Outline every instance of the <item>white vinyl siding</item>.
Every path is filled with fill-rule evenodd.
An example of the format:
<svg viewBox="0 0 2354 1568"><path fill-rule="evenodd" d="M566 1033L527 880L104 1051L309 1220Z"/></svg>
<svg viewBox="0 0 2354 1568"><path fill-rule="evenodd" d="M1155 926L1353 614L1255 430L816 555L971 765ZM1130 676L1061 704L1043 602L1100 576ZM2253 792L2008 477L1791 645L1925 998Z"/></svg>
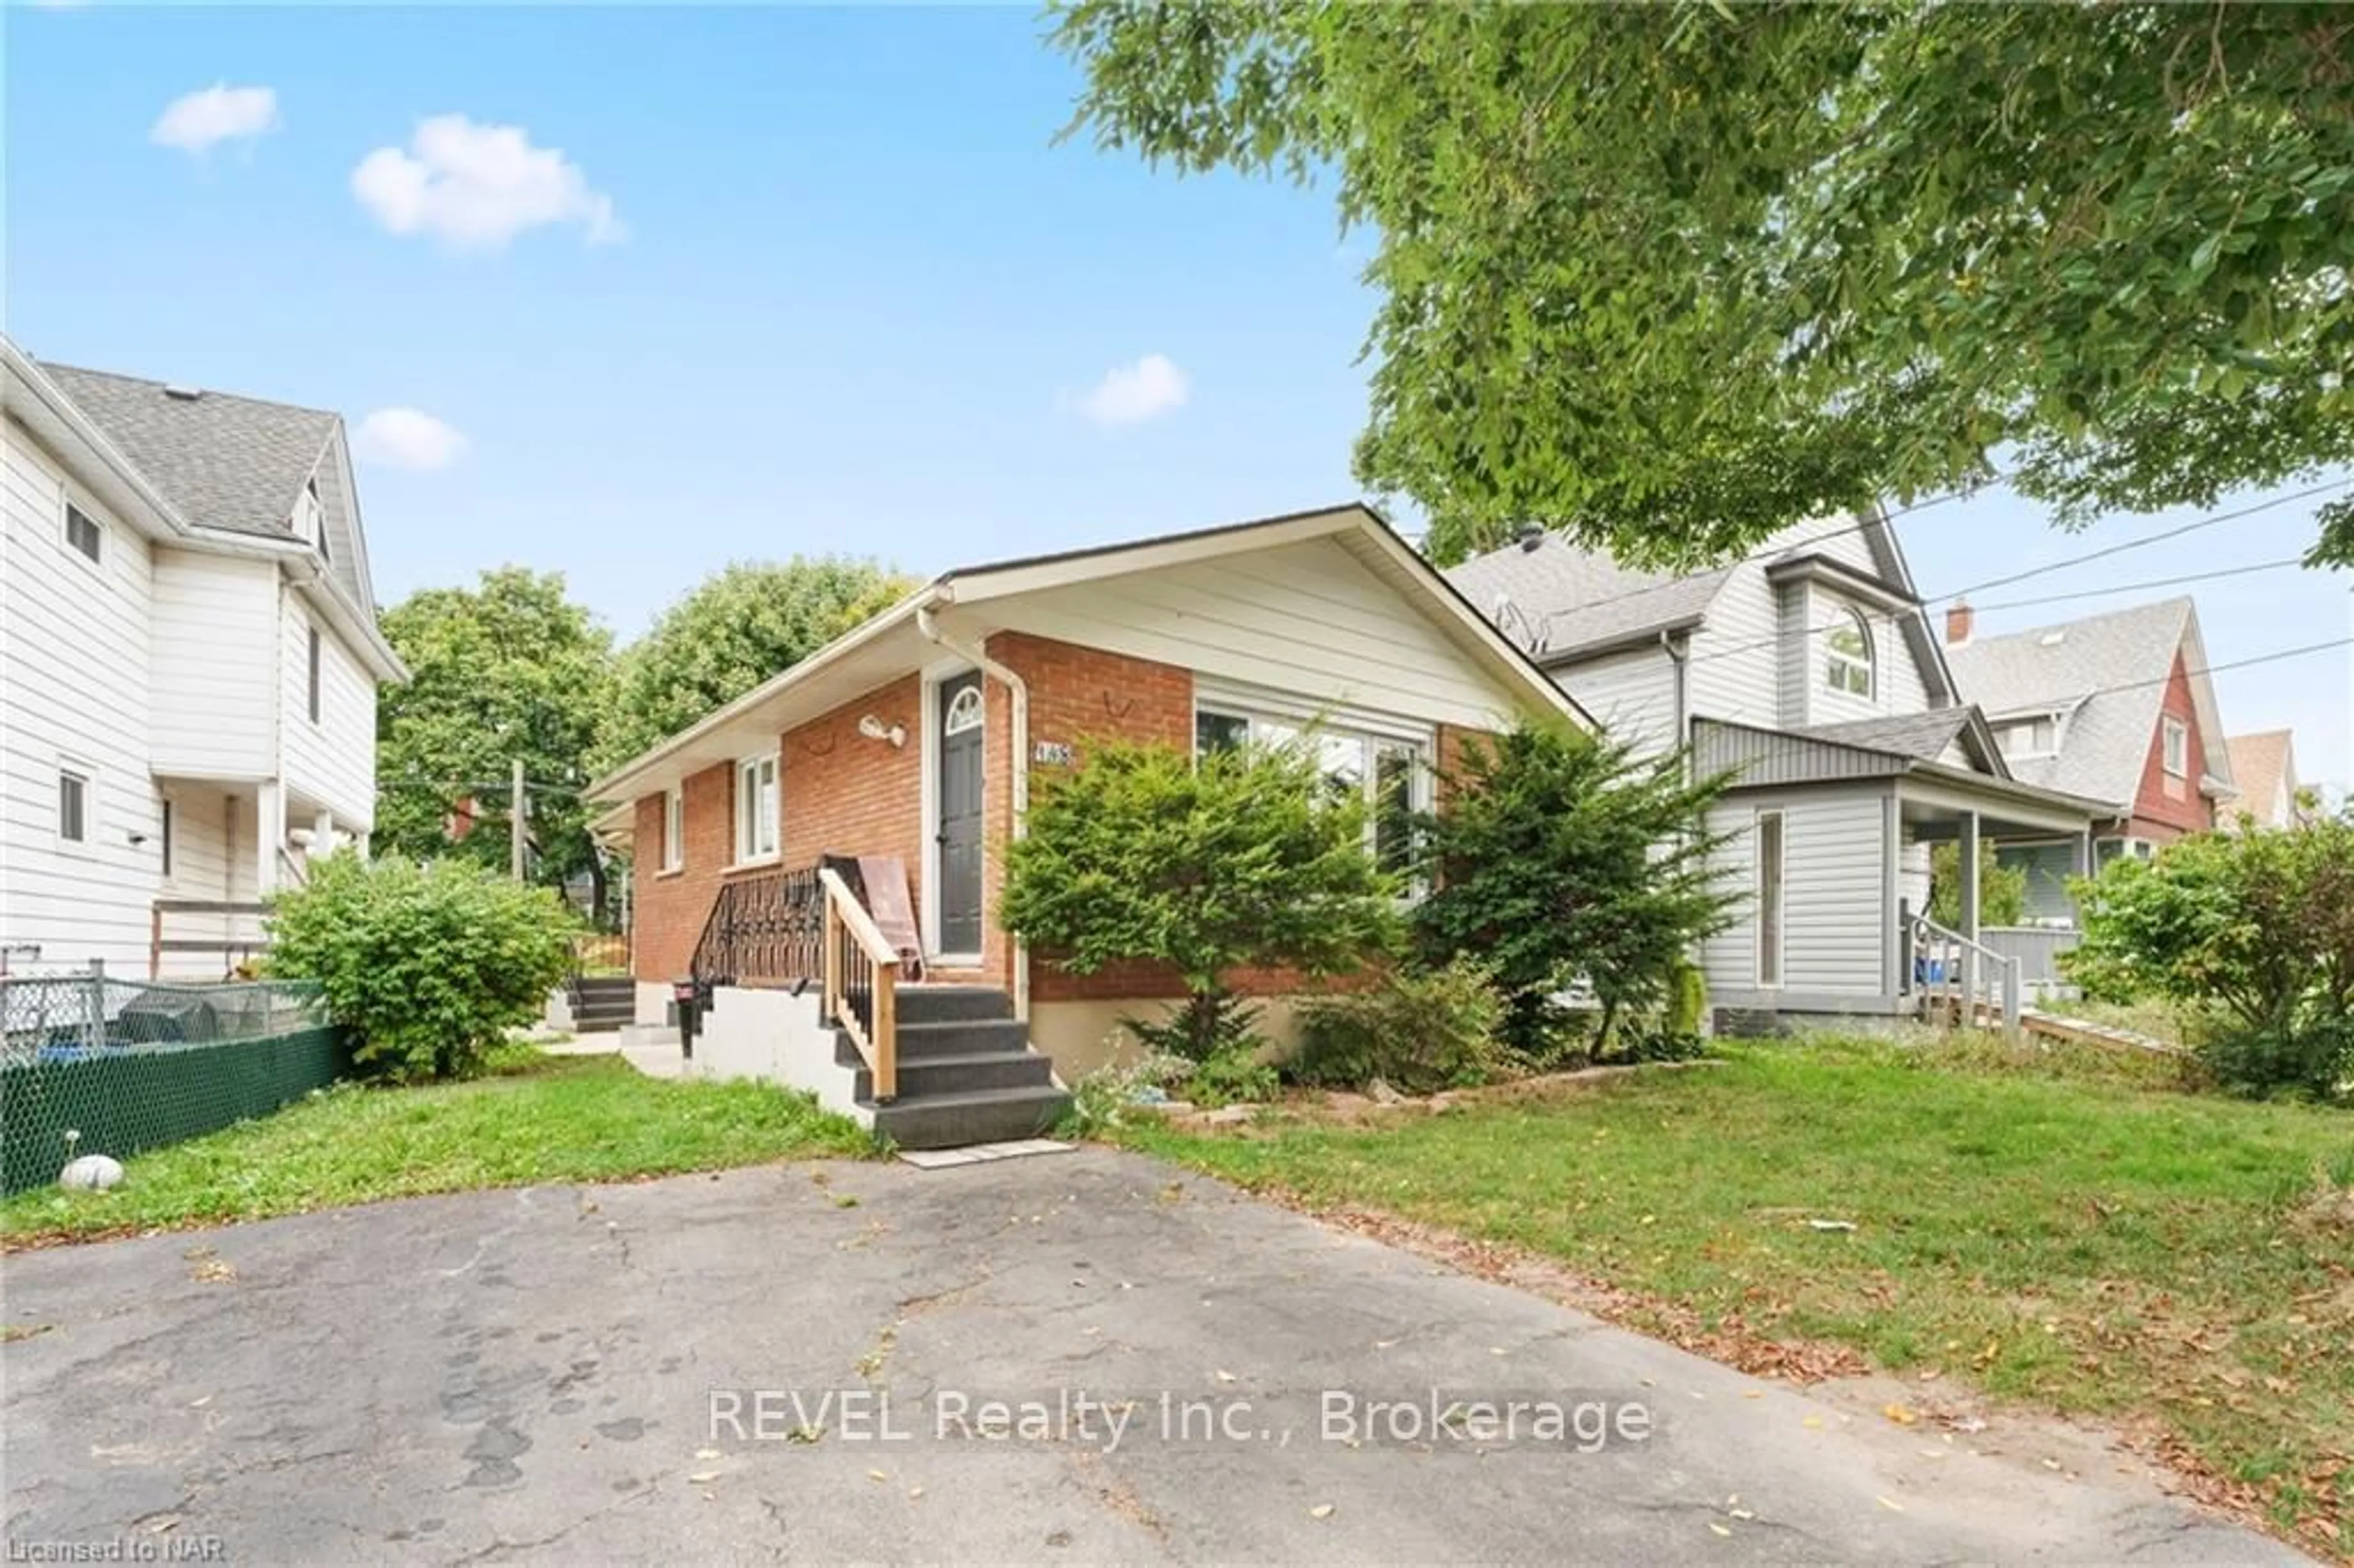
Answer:
<svg viewBox="0 0 2354 1568"><path fill-rule="evenodd" d="M1676 673L1673 662L1664 649L1650 647L1581 662L1550 672L1561 687L1600 724L1608 736L1634 743L1639 756L1648 757L1673 748L1681 740L1675 709Z"/></svg>
<svg viewBox="0 0 2354 1568"><path fill-rule="evenodd" d="M309 811L322 807L332 812L339 829L358 833L372 826L375 787L375 684L332 629L313 620L311 611L291 589L282 596L279 682L283 775L288 789L302 803L289 801L289 826L309 826ZM307 718L310 674L309 636L315 625L320 636L320 717L315 725Z"/></svg>
<svg viewBox="0 0 2354 1568"><path fill-rule="evenodd" d="M1883 994L1883 946L1893 912L1883 912L1884 801L1879 789L1817 789L1720 802L1710 814L1711 832L1734 835L1717 861L1723 886L1743 894L1733 925L1703 945L1702 959L1712 991L1749 991L1757 989L1760 922L1754 895L1759 885L1755 829L1760 811L1780 812L1783 852L1780 990L1786 992L1863 998Z"/></svg>
<svg viewBox="0 0 2354 1568"><path fill-rule="evenodd" d="M1481 729L1509 722L1515 699L1434 626L1426 616L1334 540L1319 539L1236 556L1137 573L1042 593L1023 604L1020 630L1037 635L1189 669L1203 675L1276 689L1312 700Z"/></svg>
<svg viewBox="0 0 2354 1568"><path fill-rule="evenodd" d="M0 942L41 944L38 964L16 957L11 968L69 969L98 957L125 973L144 973L150 905L160 878L155 797L148 781L150 557L146 541L67 482L59 466L12 419L5 429L5 470L0 470ZM69 846L58 842L59 772L68 766L89 776L86 842ZM94 564L66 541L65 507L69 497L104 530L101 558Z"/></svg>
<svg viewBox="0 0 2354 1568"><path fill-rule="evenodd" d="M1766 728L1801 721L1784 715L1778 682L1780 630L1776 587L1766 579L1764 563L1747 561L1731 570L1690 644L1688 698L1691 714Z"/></svg>
<svg viewBox="0 0 2354 1568"><path fill-rule="evenodd" d="M150 630L154 657L154 725L151 742L155 772L167 777L257 779L270 777L276 768L278 569L273 563L162 548L155 552L154 614Z"/></svg>
<svg viewBox="0 0 2354 1568"><path fill-rule="evenodd" d="M174 900L253 902L254 819L250 798L196 785L172 786L173 864L161 895ZM253 940L260 935L260 918L249 915L175 913L166 916L166 935L173 940L204 940L223 942L224 951L168 954L164 957L162 973L168 978L218 980L227 972L234 955L227 950L231 945Z"/></svg>

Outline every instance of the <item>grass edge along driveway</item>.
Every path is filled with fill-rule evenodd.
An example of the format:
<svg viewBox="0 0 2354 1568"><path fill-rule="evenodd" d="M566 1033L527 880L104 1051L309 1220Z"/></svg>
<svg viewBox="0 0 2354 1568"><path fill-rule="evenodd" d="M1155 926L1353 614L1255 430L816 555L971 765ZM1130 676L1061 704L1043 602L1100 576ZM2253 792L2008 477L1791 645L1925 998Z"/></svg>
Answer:
<svg viewBox="0 0 2354 1568"><path fill-rule="evenodd" d="M0 1249L259 1218L429 1193L545 1183L616 1181L801 1158L856 1157L872 1151L870 1136L846 1118L820 1109L811 1097L762 1084L648 1079L617 1055L557 1056L522 1046L500 1053L490 1075L466 1082L404 1087L339 1084L270 1115L127 1160L122 1186L105 1195L37 1189L0 1202Z"/></svg>
<svg viewBox="0 0 2354 1568"><path fill-rule="evenodd" d="M1728 1047L1724 1065L1704 1072L1638 1075L1568 1092L1355 1124L1307 1114L1232 1129L1144 1128L1122 1135L1133 1146L1311 1208L1369 1210L1559 1261L1578 1277L1631 1295L1626 1322L1844 1345L1933 1392L1947 1378L2003 1399L2126 1425L2307 1547L2343 1556L2354 1542L2354 1113L2238 1102L2150 1086L2154 1068L2104 1057L1820 1041ZM1853 1231L1817 1230L1816 1218L1852 1222Z"/></svg>

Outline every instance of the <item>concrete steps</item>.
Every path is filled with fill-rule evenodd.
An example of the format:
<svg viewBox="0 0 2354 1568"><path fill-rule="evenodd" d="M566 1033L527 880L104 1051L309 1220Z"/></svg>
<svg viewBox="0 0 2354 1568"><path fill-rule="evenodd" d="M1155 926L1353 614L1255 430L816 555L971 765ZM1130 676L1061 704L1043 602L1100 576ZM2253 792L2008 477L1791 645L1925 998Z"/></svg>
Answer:
<svg viewBox="0 0 2354 1568"><path fill-rule="evenodd" d="M630 1025L635 1019L635 983L629 976L585 976L573 982L572 1017L576 1033L612 1032Z"/></svg>
<svg viewBox="0 0 2354 1568"><path fill-rule="evenodd" d="M897 1097L886 1105L874 1102L871 1073L846 1032L836 1031L835 1062L854 1075L854 1099L874 1113L875 1130L904 1149L932 1150L1031 1139L1054 1128L1070 1105L1070 1095L1055 1080L1052 1060L1030 1048L1026 1025L1013 1019L1012 999L1002 991L980 986L904 986L897 991Z"/></svg>

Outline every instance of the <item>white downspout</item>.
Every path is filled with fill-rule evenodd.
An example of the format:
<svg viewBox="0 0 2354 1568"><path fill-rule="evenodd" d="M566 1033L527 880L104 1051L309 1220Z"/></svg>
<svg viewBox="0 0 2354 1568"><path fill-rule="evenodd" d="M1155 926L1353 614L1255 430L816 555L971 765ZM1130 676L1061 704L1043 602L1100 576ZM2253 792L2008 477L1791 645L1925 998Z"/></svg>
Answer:
<svg viewBox="0 0 2354 1568"><path fill-rule="evenodd" d="M1012 838L1017 841L1026 835L1030 754L1027 685L1022 675L990 657L983 650L958 641L939 626L929 603L917 609L916 622L922 636L972 663L988 677L1002 683L1011 694L1012 705L1009 743L1011 747ZM1030 1016L1030 969L1026 944L1016 937L1013 950L1013 1001L1015 1019L1026 1023Z"/></svg>

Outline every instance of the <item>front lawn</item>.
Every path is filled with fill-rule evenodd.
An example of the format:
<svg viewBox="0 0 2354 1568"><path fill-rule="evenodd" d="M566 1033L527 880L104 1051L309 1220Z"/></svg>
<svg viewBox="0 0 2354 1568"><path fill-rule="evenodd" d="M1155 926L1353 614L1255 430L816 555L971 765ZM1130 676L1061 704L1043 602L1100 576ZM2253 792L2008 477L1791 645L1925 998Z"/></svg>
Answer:
<svg viewBox="0 0 2354 1568"><path fill-rule="evenodd" d="M128 1160L122 1186L106 1195L37 1190L0 1202L0 1248L130 1231L242 1220L425 1193L537 1183L609 1181L804 1157L856 1155L869 1149L868 1136L848 1120L820 1110L806 1097L760 1085L652 1080L616 1056L554 1056L523 1048L502 1054L493 1075L465 1083L403 1088L337 1086L279 1113Z"/></svg>
<svg viewBox="0 0 2354 1568"><path fill-rule="evenodd" d="M1605 1309L1693 1343L1713 1335L1831 1341L1925 1383L1925 1396L1955 1379L1993 1394L2139 1426L2179 1457L2237 1484L2309 1543L2342 1552L2337 1522L2354 1504L2354 1133L2349 1113L2198 1097L2149 1086L2164 1065L2062 1054L1826 1043L1731 1048L1724 1065L1364 1125L1309 1117L1235 1130L1143 1128L1126 1135L1138 1145L1246 1186L1288 1192L1311 1207L1374 1210L1559 1259L1581 1277L1632 1293Z"/></svg>

